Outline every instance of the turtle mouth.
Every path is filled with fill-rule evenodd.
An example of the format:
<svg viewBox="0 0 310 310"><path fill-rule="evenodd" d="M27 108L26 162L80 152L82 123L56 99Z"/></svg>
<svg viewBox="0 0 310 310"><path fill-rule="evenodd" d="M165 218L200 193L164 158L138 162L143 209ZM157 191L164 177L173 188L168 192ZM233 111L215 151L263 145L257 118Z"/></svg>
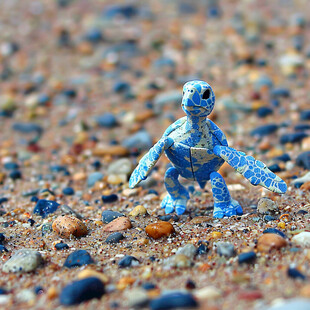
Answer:
<svg viewBox="0 0 310 310"><path fill-rule="evenodd" d="M198 108L204 110L208 112L208 109L205 107L197 105L191 105L191 106L184 104L182 104L182 109L183 107L188 108Z"/></svg>

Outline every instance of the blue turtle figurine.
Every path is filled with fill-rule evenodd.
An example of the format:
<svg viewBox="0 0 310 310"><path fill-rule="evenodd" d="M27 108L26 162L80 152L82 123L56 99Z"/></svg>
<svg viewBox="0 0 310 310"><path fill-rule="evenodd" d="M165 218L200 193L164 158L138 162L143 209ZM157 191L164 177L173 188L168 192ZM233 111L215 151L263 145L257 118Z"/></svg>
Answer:
<svg viewBox="0 0 310 310"><path fill-rule="evenodd" d="M188 190L178 182L179 175L187 179L195 181L203 188L208 180L211 180L212 191L214 199L214 208L213 217L218 218L243 214L242 208L238 202L231 197L223 177L217 172L225 161L254 185L260 185L274 192L282 194L286 192L287 187L285 182L267 168L265 164L244 153L229 147L225 136L218 126L206 117L212 112L215 101L215 95L210 85L204 81L196 80L185 83L183 89L182 108L187 115L179 119L167 128L162 137L142 158L130 177L129 187L134 188L138 183L146 178L164 151L173 165L166 172L164 180L168 195L163 199L161 206L168 213L175 212L179 215L184 213L189 197Z"/></svg>

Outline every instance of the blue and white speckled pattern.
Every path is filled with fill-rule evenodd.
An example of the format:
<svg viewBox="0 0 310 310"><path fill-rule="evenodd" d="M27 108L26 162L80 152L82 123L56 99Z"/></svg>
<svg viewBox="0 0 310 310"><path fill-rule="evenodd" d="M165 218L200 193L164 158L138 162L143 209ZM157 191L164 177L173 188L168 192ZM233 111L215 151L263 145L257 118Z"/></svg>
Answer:
<svg viewBox="0 0 310 310"><path fill-rule="evenodd" d="M187 179L195 181L203 188L207 181L211 180L212 190L214 198L214 217L221 218L225 216L242 215L242 209L238 202L231 198L224 180L217 171L225 161L249 180L254 185L261 185L272 191L279 193L286 193L286 183L273 173L261 162L229 147L225 135L216 124L206 117L213 111L215 100L214 92L209 84L203 81L195 80L184 84L183 91L182 108L187 116L178 120L168 127L163 136L140 161L130 178L128 185L132 188L145 179L164 151L174 167L168 169L165 176L165 184L168 194L161 203L161 207L168 213L184 214L189 197L189 193L178 181L179 175Z"/></svg>

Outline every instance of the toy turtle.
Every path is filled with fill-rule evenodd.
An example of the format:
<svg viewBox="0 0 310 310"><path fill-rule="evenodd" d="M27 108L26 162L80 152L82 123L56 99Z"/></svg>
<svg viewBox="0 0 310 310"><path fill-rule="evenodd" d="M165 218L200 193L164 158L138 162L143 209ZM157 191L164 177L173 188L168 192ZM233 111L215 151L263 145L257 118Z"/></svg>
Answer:
<svg viewBox="0 0 310 310"><path fill-rule="evenodd" d="M173 166L166 171L164 180L168 194L163 200L161 204L167 214L174 211L179 215L184 213L189 197L188 190L178 182L179 175L187 179L195 181L203 188L208 180L211 180L212 191L214 199L214 208L213 217L218 218L243 214L242 208L238 202L231 197L223 177L217 171L225 161L254 185L260 185L274 192L282 194L286 192L287 187L285 182L267 168L265 164L244 153L229 147L225 136L218 126L206 117L212 112L215 101L215 95L210 85L204 81L196 80L185 83L183 89L182 108L187 115L179 119L167 128L162 137L142 158L130 177L129 187L134 188L138 183L146 178L164 151Z"/></svg>

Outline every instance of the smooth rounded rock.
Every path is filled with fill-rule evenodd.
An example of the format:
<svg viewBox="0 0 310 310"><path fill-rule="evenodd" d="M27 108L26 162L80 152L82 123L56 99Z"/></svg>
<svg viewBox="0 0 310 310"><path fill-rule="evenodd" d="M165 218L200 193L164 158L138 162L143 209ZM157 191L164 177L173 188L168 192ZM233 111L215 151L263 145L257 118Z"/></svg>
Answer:
<svg viewBox="0 0 310 310"><path fill-rule="evenodd" d="M305 247L310 247L310 232L302 232L296 235L291 239L293 243L294 243L300 246Z"/></svg>
<svg viewBox="0 0 310 310"><path fill-rule="evenodd" d="M10 259L3 265L3 271L8 273L9 272L19 273L30 272L36 269L39 265L43 263L43 259L40 253L34 250L28 249L21 249L14 253Z"/></svg>
<svg viewBox="0 0 310 310"><path fill-rule="evenodd" d="M39 200L38 200L36 205L33 211L34 214L37 214L44 218L48 215L55 212L58 208L60 204L52 200L49 200L41 199Z"/></svg>
<svg viewBox="0 0 310 310"><path fill-rule="evenodd" d="M110 210L104 210L102 213L102 219L103 223L106 223L107 224L116 219L120 217L124 217L124 214L114 211Z"/></svg>
<svg viewBox="0 0 310 310"><path fill-rule="evenodd" d="M265 233L258 239L257 246L257 250L260 252L268 252L272 250L278 250L287 245L287 243L285 239L279 235L277 234L269 233Z"/></svg>
<svg viewBox="0 0 310 310"><path fill-rule="evenodd" d="M123 234L119 232L115 232L111 234L106 238L105 243L112 244L119 243L119 241L125 238Z"/></svg>
<svg viewBox="0 0 310 310"><path fill-rule="evenodd" d="M135 207L129 214L129 216L134 217L142 216L147 214L147 211L145 207L141 205L139 205Z"/></svg>
<svg viewBox="0 0 310 310"><path fill-rule="evenodd" d="M111 232L125 230L130 229L132 226L130 220L126 217L119 217L112 221L103 228L103 231L107 232Z"/></svg>
<svg viewBox="0 0 310 310"><path fill-rule="evenodd" d="M95 172L91 173L88 177L87 182L88 187L90 187L94 186L97 181L101 181L104 175L100 172Z"/></svg>
<svg viewBox="0 0 310 310"><path fill-rule="evenodd" d="M60 304L68 306L71 305L76 305L94 298L100 299L105 292L104 284L101 280L96 277L91 277L76 281L75 281L63 288L60 295L59 300L60 298Z"/></svg>
<svg viewBox="0 0 310 310"><path fill-rule="evenodd" d="M53 223L52 226L53 229L60 237L65 238L70 238L70 236L80 237L83 236L87 235L88 231L87 226L81 220L69 215L62 215L58 217L57 217Z"/></svg>
<svg viewBox="0 0 310 310"><path fill-rule="evenodd" d="M116 202L118 200L118 196L116 194L112 194L110 195L105 195L101 196L101 198L104 204L105 203L109 203Z"/></svg>
<svg viewBox="0 0 310 310"><path fill-rule="evenodd" d="M153 310L166 310L170 309L187 308L196 308L199 306L198 303L192 294L183 292L174 292L172 293L168 293L161 296L152 300L150 304L150 309Z"/></svg>
<svg viewBox="0 0 310 310"><path fill-rule="evenodd" d="M132 171L133 169L133 165L131 161L127 158L122 158L111 163L108 167L107 172L109 175L112 174L124 174L128 176Z"/></svg>
<svg viewBox="0 0 310 310"><path fill-rule="evenodd" d="M162 221L162 222L153 223L146 226L145 231L149 237L153 238L154 239L158 239L162 237L171 235L175 231L172 224L171 223Z"/></svg>
<svg viewBox="0 0 310 310"><path fill-rule="evenodd" d="M216 244L217 248L216 249L217 253L221 256L224 256L228 258L232 257L236 255L236 252L233 244L228 242L217 242Z"/></svg>
<svg viewBox="0 0 310 310"><path fill-rule="evenodd" d="M119 268L123 268L137 266L140 264L139 260L133 256L127 255L121 259L118 263Z"/></svg>
<svg viewBox="0 0 310 310"><path fill-rule="evenodd" d="M259 213L264 214L274 213L274 212L278 211L278 207L274 201L269 198L265 197L261 197L258 202L257 209Z"/></svg>
<svg viewBox="0 0 310 310"><path fill-rule="evenodd" d="M67 257L67 258L64 264L64 268L65 267L71 268L78 267L85 265L93 264L94 262L94 261L90 255L86 250L77 250L73 252Z"/></svg>
<svg viewBox="0 0 310 310"><path fill-rule="evenodd" d="M256 253L252 251L250 252L241 253L238 257L238 263L241 264L251 264L255 262L256 258Z"/></svg>

